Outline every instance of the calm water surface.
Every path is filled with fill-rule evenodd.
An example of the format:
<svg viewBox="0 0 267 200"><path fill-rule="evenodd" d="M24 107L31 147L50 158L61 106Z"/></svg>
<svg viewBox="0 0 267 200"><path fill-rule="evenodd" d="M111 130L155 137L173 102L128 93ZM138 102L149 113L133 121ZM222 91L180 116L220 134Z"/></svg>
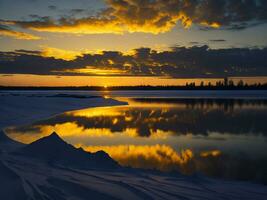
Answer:
<svg viewBox="0 0 267 200"><path fill-rule="evenodd" d="M140 168L157 169L163 171L179 171L185 174L199 173L218 178L240 180L248 180L267 184L267 101L259 99L255 100L208 99L158 98L123 98L119 100L127 101L130 105L109 107L93 108L68 112L25 126L7 128L8 135L15 140L27 143L34 141L55 131L68 142L78 147L82 147L86 150L92 152L103 150L122 165Z"/></svg>

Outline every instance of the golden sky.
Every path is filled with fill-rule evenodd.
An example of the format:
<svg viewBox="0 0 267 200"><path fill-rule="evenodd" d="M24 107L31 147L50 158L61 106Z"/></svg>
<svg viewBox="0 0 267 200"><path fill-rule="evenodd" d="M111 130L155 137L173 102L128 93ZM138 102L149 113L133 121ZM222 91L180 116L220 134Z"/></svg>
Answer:
<svg viewBox="0 0 267 200"><path fill-rule="evenodd" d="M261 76L267 76L266 65L266 48L267 40L266 36L267 26L266 2L262 0L242 1L225 1L159 0L155 1L123 0L81 0L73 1L69 0L47 1L13 0L0 0L0 85L53 85L57 86L78 85L162 85L183 84L192 80L198 83L204 79L208 81L225 77L254 77L245 80L265 82L265 78L254 78Z"/></svg>

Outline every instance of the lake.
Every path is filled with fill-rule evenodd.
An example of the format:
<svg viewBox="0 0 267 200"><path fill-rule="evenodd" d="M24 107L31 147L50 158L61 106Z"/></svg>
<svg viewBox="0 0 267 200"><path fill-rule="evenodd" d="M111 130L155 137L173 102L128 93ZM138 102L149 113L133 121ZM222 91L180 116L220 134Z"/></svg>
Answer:
<svg viewBox="0 0 267 200"><path fill-rule="evenodd" d="M123 95L116 93L102 92L101 95L114 97L122 101L128 102L128 105L108 107L91 108L63 113L44 120L33 122L33 124L16 127L10 127L6 129L8 136L18 141L29 143L34 141L55 131L67 142L91 152L102 150L106 151L110 156L124 166L147 169L156 169L162 171L178 171L184 174L202 174L212 177L230 180L247 180L252 182L267 183L267 100L263 98L266 93L260 94L261 90L251 94L239 92L231 92L232 96L225 93L220 94L200 93L183 94L179 96L168 93L161 95L157 92L140 93L128 92Z"/></svg>

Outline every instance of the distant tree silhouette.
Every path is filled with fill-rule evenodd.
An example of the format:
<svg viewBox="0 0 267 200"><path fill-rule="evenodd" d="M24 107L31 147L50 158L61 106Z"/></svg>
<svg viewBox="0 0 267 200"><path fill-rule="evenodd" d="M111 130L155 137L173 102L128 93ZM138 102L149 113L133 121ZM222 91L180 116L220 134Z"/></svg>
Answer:
<svg viewBox="0 0 267 200"><path fill-rule="evenodd" d="M228 86L230 87L234 87L235 85L234 86L234 81L233 80L229 80Z"/></svg>
<svg viewBox="0 0 267 200"><path fill-rule="evenodd" d="M196 85L196 83L194 82L188 83L188 81L185 85L181 86L174 85L168 86L170 85L160 86L141 85L137 86L112 86L108 87L108 89L101 86L84 86L74 87L76 86L68 87L34 87L12 86L0 86L0 92L4 90L92 90L99 91L104 90L102 91L111 90L267 90L267 83L262 84L260 83L248 84L241 80L236 84L235 84L233 80L229 80L229 79L225 77L223 81L217 81L214 86L210 81L209 83L205 85L204 81L200 81L200 85Z"/></svg>
<svg viewBox="0 0 267 200"><path fill-rule="evenodd" d="M237 85L239 87L243 87L244 85L244 84L243 80L240 80Z"/></svg>
<svg viewBox="0 0 267 200"><path fill-rule="evenodd" d="M227 88L228 84L228 77L227 77L225 78L224 79L224 86L226 86Z"/></svg>

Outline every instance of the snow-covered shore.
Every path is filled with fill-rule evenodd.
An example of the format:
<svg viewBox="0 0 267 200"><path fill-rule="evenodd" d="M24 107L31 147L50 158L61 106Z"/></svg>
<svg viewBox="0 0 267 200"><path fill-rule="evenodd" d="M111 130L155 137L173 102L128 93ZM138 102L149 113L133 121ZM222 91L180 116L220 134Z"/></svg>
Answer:
<svg viewBox="0 0 267 200"><path fill-rule="evenodd" d="M113 99L107 99L102 97L73 95L63 95L35 94L7 93L0 93L0 130L8 126L27 124L35 121L53 116L53 115L68 111L86 108L91 107L110 106L119 105L125 104L125 102L120 102Z"/></svg>
<svg viewBox="0 0 267 200"><path fill-rule="evenodd" d="M178 174L168 174L151 171L136 170L123 168L106 170L100 169L84 169L76 168L72 166L56 164L52 162L39 158L17 154L27 146L14 143L4 136L0 137L0 150L2 144L2 149L0 152L0 199L11 200L38 199L54 199L58 200L69 199L147 199L226 199L263 200L267 199L267 186L260 185L243 182L229 181L223 181L200 176L186 176ZM36 96L0 94L0 129L8 126L25 124L63 112L71 110L97 106L106 106L119 105L124 103L111 99L95 98L76 96ZM52 142L54 150L60 149L60 155L72 155L71 151L82 151L80 150L74 150L69 146L65 148L61 141L55 142L52 136L46 142L38 141L34 147L36 155L45 154L45 158L51 154L47 155L46 149L50 148ZM17 153L11 153L9 149L4 149L11 146L16 147L11 149Z"/></svg>

